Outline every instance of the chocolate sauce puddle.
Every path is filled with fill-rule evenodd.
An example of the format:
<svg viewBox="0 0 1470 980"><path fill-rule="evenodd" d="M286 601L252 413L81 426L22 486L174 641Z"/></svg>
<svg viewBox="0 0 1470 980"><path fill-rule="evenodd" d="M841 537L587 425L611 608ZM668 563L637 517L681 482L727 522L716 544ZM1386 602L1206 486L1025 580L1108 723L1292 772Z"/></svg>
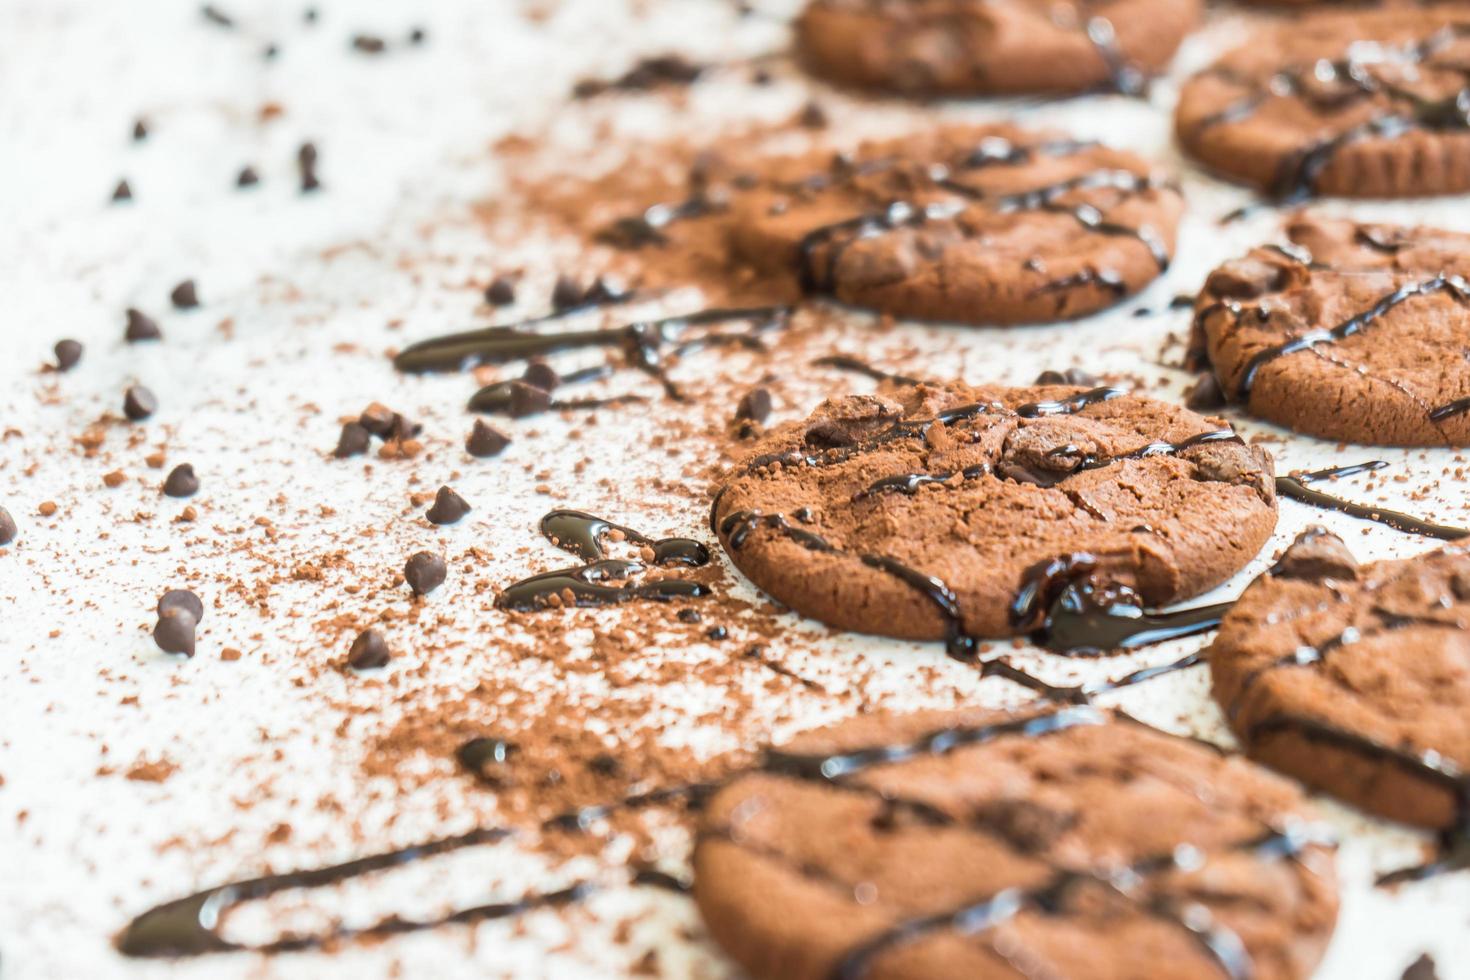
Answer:
<svg viewBox="0 0 1470 980"><path fill-rule="evenodd" d="M1402 512L1353 502L1316 489L1309 485L1336 476L1346 476L1388 465L1380 461L1364 463L1275 478L1276 490L1282 496L1325 509L1376 522L1404 532L1445 540L1458 540L1470 537L1470 529L1435 524Z"/></svg>
<svg viewBox="0 0 1470 980"><path fill-rule="evenodd" d="M541 519L541 532L552 544L583 559L584 565L542 573L509 585L495 600L497 608L515 611L532 611L560 605L595 606L613 605L637 599L661 601L706 596L710 589L702 583L673 577L637 584L626 584L649 567L701 567L710 563L709 549L700 542L682 537L655 539L627 527L579 511L554 510ZM649 563L607 558L604 549L604 539L613 533L653 551Z"/></svg>

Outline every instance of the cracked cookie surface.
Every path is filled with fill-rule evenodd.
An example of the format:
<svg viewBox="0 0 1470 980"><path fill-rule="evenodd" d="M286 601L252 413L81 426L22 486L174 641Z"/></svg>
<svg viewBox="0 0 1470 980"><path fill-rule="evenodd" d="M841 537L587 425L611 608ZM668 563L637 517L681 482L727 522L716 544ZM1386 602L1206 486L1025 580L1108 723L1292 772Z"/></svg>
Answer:
<svg viewBox="0 0 1470 980"><path fill-rule="evenodd" d="M909 639L1006 636L1026 633L1036 625L1036 608L1016 608L1023 585L1038 564L1080 555L1094 580L1130 587L1149 605L1162 605L1198 594L1226 579L1257 554L1276 524L1271 458L1264 450L1246 444L1222 422L1116 388L973 386L957 384L885 387L878 395L829 399L804 421L777 427L736 465L712 503L711 522L731 560L759 587L794 610L839 628Z"/></svg>
<svg viewBox="0 0 1470 980"><path fill-rule="evenodd" d="M1310 976L1336 923L1337 901L1332 855L1298 788L1248 761L1088 707L1037 715L981 711L867 715L803 735L767 755L765 766L717 793L705 811L695 857L695 901L715 938L754 976L786 979L1046 976L1133 977L1168 975L1291 978Z"/></svg>
<svg viewBox="0 0 1470 980"><path fill-rule="evenodd" d="M1470 705L1470 556L1463 547L1450 547L1411 559L1358 565L1340 539L1319 527L1302 534L1272 571L1252 583L1226 618L1209 653L1214 695L1250 755L1313 786L1382 816L1425 827L1453 829L1470 819L1470 729L1464 721Z"/></svg>
<svg viewBox="0 0 1470 980"><path fill-rule="evenodd" d="M1299 217L1286 227L1291 246L1265 246L1215 269L1197 299L1193 348L1211 362L1224 394L1243 402L1252 414L1309 435L1362 443L1387 445L1470 446L1470 281L1470 235L1446 231Z"/></svg>

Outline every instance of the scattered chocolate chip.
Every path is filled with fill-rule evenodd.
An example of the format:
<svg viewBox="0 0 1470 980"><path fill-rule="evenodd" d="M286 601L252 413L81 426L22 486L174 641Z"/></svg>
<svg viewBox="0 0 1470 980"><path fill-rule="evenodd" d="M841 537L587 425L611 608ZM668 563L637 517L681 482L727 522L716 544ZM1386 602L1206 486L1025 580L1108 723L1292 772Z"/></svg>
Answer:
<svg viewBox="0 0 1470 980"><path fill-rule="evenodd" d="M386 406L380 403L374 402L364 409L359 418L358 424L372 434L385 439L394 426L394 420L399 416Z"/></svg>
<svg viewBox="0 0 1470 980"><path fill-rule="evenodd" d="M301 189L303 193L313 192L321 187L320 182L316 174L316 167L318 160L318 151L313 142L305 142L299 147L297 155L299 168L301 176Z"/></svg>
<svg viewBox="0 0 1470 980"><path fill-rule="evenodd" d="M467 502L448 486L441 486L437 493L433 504L426 513L426 518L435 525L453 524L465 516L472 509Z"/></svg>
<svg viewBox="0 0 1470 980"><path fill-rule="evenodd" d="M714 626L705 631L706 638L712 641L721 641L728 638L728 631L726 627L722 626Z"/></svg>
<svg viewBox="0 0 1470 980"><path fill-rule="evenodd" d="M1048 370L1041 372L1032 384L1038 385L1058 385L1095 386L1099 380L1095 375L1077 368L1069 368L1064 371Z"/></svg>
<svg viewBox="0 0 1470 980"><path fill-rule="evenodd" d="M123 410L126 417L134 422L148 419L157 409L158 405L157 400L153 393L145 387L140 385L133 385L126 390L123 405Z"/></svg>
<svg viewBox="0 0 1470 980"><path fill-rule="evenodd" d="M197 493L200 487L200 483L191 464L185 463L177 466L169 473L163 485L163 491L165 495L176 498L187 498Z"/></svg>
<svg viewBox="0 0 1470 980"><path fill-rule="evenodd" d="M308 7L303 12L303 19L306 24L315 24L319 18L319 11L314 7Z"/></svg>
<svg viewBox="0 0 1470 980"><path fill-rule="evenodd" d="M351 46L357 51L369 54L382 54L386 49L386 44L381 38L371 35L359 34L352 37Z"/></svg>
<svg viewBox="0 0 1470 980"><path fill-rule="evenodd" d="M615 757L608 753L599 753L588 760L588 769L595 774L605 776L617 776L621 771L621 765Z"/></svg>
<svg viewBox="0 0 1470 980"><path fill-rule="evenodd" d="M273 60L279 55L279 48L275 43L270 43L262 52L262 56L265 61Z"/></svg>
<svg viewBox="0 0 1470 980"><path fill-rule="evenodd" d="M522 376L521 380L528 384L549 392L554 390L560 383L560 376L550 365L540 361L534 361L529 363Z"/></svg>
<svg viewBox="0 0 1470 980"><path fill-rule="evenodd" d="M111 196L112 202L118 202L131 201L134 197L129 183L126 179L122 179L116 186Z"/></svg>
<svg viewBox="0 0 1470 980"><path fill-rule="evenodd" d="M516 419L540 413L549 409L552 404L551 392L523 381L513 381L510 386L509 414Z"/></svg>
<svg viewBox="0 0 1470 980"><path fill-rule="evenodd" d="M490 767L502 765L519 749L515 744L502 739L487 737L478 737L461 744L456 750L456 757L463 767L483 777L490 777L487 771Z"/></svg>
<svg viewBox="0 0 1470 980"><path fill-rule="evenodd" d="M206 20L220 27L232 29L235 25L234 19L228 14L213 5L207 4L201 8L201 13Z"/></svg>
<svg viewBox="0 0 1470 980"><path fill-rule="evenodd" d="M181 589L175 589L165 592L158 602L156 612L161 617L173 610L182 610L188 613L196 622L201 622L204 614L204 609L201 599L192 591Z"/></svg>
<svg viewBox="0 0 1470 980"><path fill-rule="evenodd" d="M1345 581L1356 580L1358 573L1358 563L1341 538L1320 526L1311 526L1299 535L1270 570L1272 575L1278 578L1297 579L1315 582L1330 579Z"/></svg>
<svg viewBox="0 0 1470 980"><path fill-rule="evenodd" d="M551 303L554 310L560 312L581 305L584 301L585 292L576 280L566 275L562 275L557 278L552 292Z"/></svg>
<svg viewBox="0 0 1470 980"><path fill-rule="evenodd" d="M466 451L472 456L479 458L497 457L510 443L511 439L503 433L478 418L474 423L472 430L466 441Z"/></svg>
<svg viewBox="0 0 1470 980"><path fill-rule="evenodd" d="M736 420L748 420L763 424L772 412L772 397L770 391L763 386L758 386L747 392L740 400L737 406L735 416Z"/></svg>
<svg viewBox="0 0 1470 980"><path fill-rule="evenodd" d="M18 528L13 518L5 508L0 507L0 546L7 545L14 541L18 533Z"/></svg>
<svg viewBox="0 0 1470 980"><path fill-rule="evenodd" d="M426 40L427 34L424 28L420 27L416 27L410 30L408 37L409 42L415 45L422 44Z"/></svg>
<svg viewBox="0 0 1470 980"><path fill-rule="evenodd" d="M140 118L135 121L132 132L132 139L135 141L143 141L149 136L149 130L145 120Z"/></svg>
<svg viewBox="0 0 1470 980"><path fill-rule="evenodd" d="M369 450L371 435L367 428L357 422L348 422L343 425L334 454L335 458L346 458L364 454Z"/></svg>
<svg viewBox="0 0 1470 980"><path fill-rule="evenodd" d="M160 615L153 631L153 637L157 646L164 652L182 654L191 658L195 652L196 620L188 611L180 608L174 608Z"/></svg>
<svg viewBox="0 0 1470 980"><path fill-rule="evenodd" d="M687 608L679 611L676 617L682 622L692 624L697 624L702 622L702 616L699 611L691 608Z"/></svg>
<svg viewBox="0 0 1470 980"><path fill-rule="evenodd" d="M824 128L829 124L829 119L825 110L817 102L808 102L797 116L797 123L807 129L819 129Z"/></svg>
<svg viewBox="0 0 1470 980"><path fill-rule="evenodd" d="M68 371L79 363L84 349L81 343L72 339L63 339L54 346L57 370L64 372Z"/></svg>
<svg viewBox="0 0 1470 980"><path fill-rule="evenodd" d="M1225 394L1212 370L1201 375L1186 396L1186 407L1195 410L1208 410L1223 407L1227 402Z"/></svg>
<svg viewBox="0 0 1470 980"><path fill-rule="evenodd" d="M130 343L149 341L161 339L161 331L154 320L135 308L129 308L126 312L125 340Z"/></svg>
<svg viewBox="0 0 1470 980"><path fill-rule="evenodd" d="M1428 953L1423 953L1406 968L1402 975L1401 980L1438 980L1437 966L1434 960Z"/></svg>
<svg viewBox="0 0 1470 980"><path fill-rule="evenodd" d="M405 580L416 595L427 595L444 582L447 574L447 567L443 557L427 551L422 551L413 555L407 560L404 571Z"/></svg>
<svg viewBox="0 0 1470 980"><path fill-rule="evenodd" d="M170 299L176 309L184 310L196 308L200 305L198 300L196 284L191 278L180 283L170 292Z"/></svg>
<svg viewBox="0 0 1470 980"><path fill-rule="evenodd" d="M387 645L381 634L370 629L363 632L354 640L348 655L348 665L355 670L377 669L386 666L390 659L391 655Z"/></svg>
<svg viewBox="0 0 1470 980"><path fill-rule="evenodd" d="M259 183L260 178L256 170L251 166L247 165L241 169L236 179L236 186L239 188L251 187Z"/></svg>
<svg viewBox="0 0 1470 980"><path fill-rule="evenodd" d="M485 290L485 298L487 303L493 306L505 306L515 302L516 293L513 280L506 276L497 276Z"/></svg>

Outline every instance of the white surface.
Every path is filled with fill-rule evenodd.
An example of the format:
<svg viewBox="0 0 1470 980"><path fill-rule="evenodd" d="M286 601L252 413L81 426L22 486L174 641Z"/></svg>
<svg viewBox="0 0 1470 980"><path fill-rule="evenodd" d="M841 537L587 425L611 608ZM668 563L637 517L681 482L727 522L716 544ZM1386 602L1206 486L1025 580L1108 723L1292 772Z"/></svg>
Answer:
<svg viewBox="0 0 1470 980"><path fill-rule="evenodd" d="M115 955L109 939L134 914L158 902L263 869L313 865L494 820L493 799L455 778L413 794L361 777L365 740L391 720L384 687L306 670L343 654L343 639L317 624L342 613L367 623L383 610L340 586L391 577L407 553L437 541L455 557L474 544L493 557L434 596L456 623L388 629L399 654L390 688L430 697L494 670L536 686L542 667L519 656L513 623L490 645L466 624L504 618L473 585L499 586L557 560L534 538L535 519L557 502L647 527L654 481L684 481L704 461L698 445L672 456L646 447L658 410L619 413L617 441L583 474L556 456L568 425L554 418L514 423L518 440L496 466L475 465L460 452L468 378L400 378L383 351L482 318L475 286L499 268L527 268L521 311L532 313L571 244L520 226L486 237L468 208L503 191L505 175L489 147L507 132L548 133L563 168L630 144L588 136L590 120L612 120L623 136L714 133L723 120L786 118L818 90L838 133L1011 111L1146 152L1183 176L1192 207L1173 270L1140 300L1084 323L1011 332L901 326L869 346L870 320L853 314L832 330L843 350L926 351L929 375L1021 382L1060 362L1163 379L1176 394L1186 378L1156 364L1163 335L1187 329L1186 312L1135 320L1129 310L1196 289L1209 267L1274 232L1272 214L1223 229L1213 220L1246 198L1191 171L1169 146L1166 83L1149 106L1106 97L1039 106L864 104L820 88L778 62L776 85L752 92L735 70L700 83L683 112L647 96L567 105L574 79L620 72L640 54L679 49L694 59L730 61L785 45L777 20L736 20L721 1L517 3L506 0L324 3L317 27L301 25L302 2L229 5L243 28L230 34L203 22L193 0L5 0L0 22L0 431L0 496L23 532L0 570L0 977L618 976L651 947L669 976L728 976L729 964L703 939L688 901L647 891L601 895L580 912L415 935L337 953L136 963ZM1343 836L1344 909L1322 978L1391 978L1427 949L1445 978L1470 977L1470 874L1387 892L1369 888L1372 871L1412 861L1421 838L1327 804ZM1015 701L1022 693L946 660L936 647L828 634L792 617L792 636L772 646L813 675L839 680L860 663L899 704ZM344 898L359 913L491 900L575 875L504 846L432 862ZM1365 457L1392 461L1386 500L1450 524L1470 521L1462 489L1440 475L1457 453L1347 450L1293 437L1271 445L1281 470ZM376 398L425 422L432 459L362 468L325 459L341 417ZM1116 700L1163 726L1221 736L1201 673L1142 686ZM198 658L184 663L157 654L146 633L161 589L187 582L207 599ZM1275 547L1311 521L1337 528L1363 558L1420 553L1435 543L1285 502ZM71 441L138 378L162 400L140 448L115 424L98 459L85 459ZM201 473L200 520L183 526L140 458L158 443ZM817 696L795 690L733 736L749 745L832 714ZM426 532L406 496L451 481L478 509L454 529ZM1460 200L1330 209L1470 227L1470 205ZM1087 666L1030 655L1038 672L1117 673L1176 657L1197 639ZM795 378L779 411L794 418L850 380L784 365ZM318 582L269 582L270 570L340 549L353 565ZM654 531L704 534L702 501L665 495ZM398 40L422 23L430 42L369 59L346 49L358 30ZM128 349L119 339L126 305L155 313L167 342ZM1228 11L1181 53L1180 70L1201 64L1241 26ZM179 765L163 785L94 775L100 765L124 769L141 756ZM304 138L319 145L324 193L298 196L294 154ZM88 344L82 366L64 377L36 371L63 335ZM709 355L688 374L754 381L769 365ZM186 315L167 310L168 289L192 275L206 306ZM646 909L630 944L612 945L610 922ZM684 689L668 712L720 702L721 691ZM248 162L263 175L256 190L236 193L233 176ZM261 581L269 616L229 585ZM122 175L138 199L126 208L105 203ZM148 117L154 136L136 145L128 137L135 116ZM588 700L624 695L581 677ZM293 826L290 843L265 843L277 823ZM715 750L721 736L688 730L681 735ZM130 478L104 491L100 475L120 467ZM274 101L285 113L261 123L259 107ZM217 660L226 645L246 652L236 664ZM36 515L45 499L61 506L54 520ZM259 57L268 40L282 47L273 64ZM1233 596L1261 562L1219 592ZM668 656L725 657L697 648Z"/></svg>

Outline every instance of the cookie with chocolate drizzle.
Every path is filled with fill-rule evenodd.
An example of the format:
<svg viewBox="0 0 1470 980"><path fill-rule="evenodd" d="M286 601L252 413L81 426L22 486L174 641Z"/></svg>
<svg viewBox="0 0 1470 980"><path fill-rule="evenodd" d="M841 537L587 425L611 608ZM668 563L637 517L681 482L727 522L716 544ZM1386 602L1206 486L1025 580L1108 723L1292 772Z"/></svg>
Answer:
<svg viewBox="0 0 1470 980"><path fill-rule="evenodd" d="M1449 3L1368 11L1307 13L1263 28L1247 42L1189 80L1181 90L1175 118L1177 137L1186 152L1214 171L1289 203L1320 195L1359 197L1398 197L1458 193L1470 187L1470 5Z"/></svg>
<svg viewBox="0 0 1470 980"><path fill-rule="evenodd" d="M811 0L796 24L799 56L813 73L846 85L916 95L1021 94L1071 94L1101 87L1133 96L1144 91L1150 76L1164 69L1183 37L1199 23L1202 5L1198 0L1063 0Z"/></svg>
<svg viewBox="0 0 1470 980"><path fill-rule="evenodd" d="M1287 225L1288 246L1263 246L1214 270L1196 301L1193 349L1211 363L1223 393L1243 403L1252 414L1313 436L1378 445L1470 446L1470 280L1470 235L1432 229L1356 223L1347 220L1297 217Z"/></svg>
<svg viewBox="0 0 1470 980"><path fill-rule="evenodd" d="M1041 714L973 711L861 716L802 736L768 755L765 766L714 794L705 811L694 857L696 902L713 937L753 976L777 980L932 978L1224 976L1234 980L1309 977L1335 926L1338 903L1330 840L1296 787L1246 760L1085 706Z"/></svg>
<svg viewBox="0 0 1470 980"><path fill-rule="evenodd" d="M1172 184L1131 153L1051 133L1002 126L954 127L863 145L849 155L819 151L800 156L764 159L716 189L723 206L707 219L724 223L732 263L765 280L793 280L801 292L899 316L976 324L1054 322L1083 316L1111 306L1152 282L1170 263L1183 198Z"/></svg>
<svg viewBox="0 0 1470 980"><path fill-rule="evenodd" d="M1271 570L1249 586L1225 619L1208 655L1215 697L1249 755L1314 787L1390 819L1443 832L1446 851L1440 862L1408 874L1414 878L1432 870L1470 866L1470 729L1464 720L1470 703L1470 554L1459 544L1410 559L1359 565L1340 539L1320 527L1304 532Z"/></svg>
<svg viewBox="0 0 1470 980"><path fill-rule="evenodd" d="M759 587L794 610L840 628L908 639L945 639L956 657L973 656L977 638L1022 635L1044 627L1048 612L1069 586L1097 582L1099 602L1158 606L1197 595L1227 578L1257 554L1276 524L1271 458L1217 420L1115 388L970 386L884 385L877 395L835 398L821 404L808 419L775 428L728 476L712 504L711 523L730 559Z"/></svg>

